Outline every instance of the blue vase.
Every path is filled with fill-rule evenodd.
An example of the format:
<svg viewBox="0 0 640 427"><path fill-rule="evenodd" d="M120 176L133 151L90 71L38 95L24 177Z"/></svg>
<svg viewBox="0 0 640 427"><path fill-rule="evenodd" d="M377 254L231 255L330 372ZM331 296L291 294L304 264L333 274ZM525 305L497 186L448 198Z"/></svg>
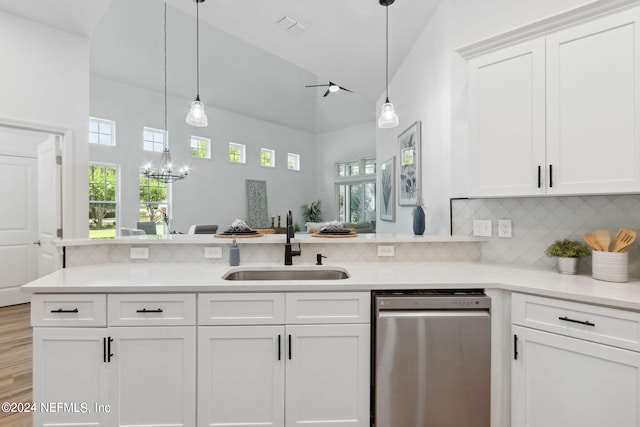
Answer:
<svg viewBox="0 0 640 427"><path fill-rule="evenodd" d="M413 229L414 235L423 235L425 230L425 212L421 206L416 206L413 217Z"/></svg>

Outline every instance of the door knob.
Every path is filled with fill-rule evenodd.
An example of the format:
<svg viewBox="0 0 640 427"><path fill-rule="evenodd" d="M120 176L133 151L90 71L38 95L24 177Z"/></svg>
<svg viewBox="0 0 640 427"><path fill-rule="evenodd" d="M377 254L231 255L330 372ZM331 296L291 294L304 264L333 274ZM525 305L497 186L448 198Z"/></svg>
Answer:
<svg viewBox="0 0 640 427"><path fill-rule="evenodd" d="M41 241L38 240L38 241L33 242L33 244L40 246L41 246Z"/></svg>

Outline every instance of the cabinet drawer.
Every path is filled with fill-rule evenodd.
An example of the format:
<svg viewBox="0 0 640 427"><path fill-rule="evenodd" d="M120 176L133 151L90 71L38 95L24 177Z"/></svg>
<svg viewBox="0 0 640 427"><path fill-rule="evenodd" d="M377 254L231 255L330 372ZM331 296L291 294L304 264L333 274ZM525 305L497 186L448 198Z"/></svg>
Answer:
<svg viewBox="0 0 640 427"><path fill-rule="evenodd" d="M318 293L288 293L286 304L286 320L287 324L349 323L370 323L370 293L366 292L320 292Z"/></svg>
<svg viewBox="0 0 640 427"><path fill-rule="evenodd" d="M512 323L536 329L543 330L637 351L640 351L640 313L617 309L543 297L513 293L512 298Z"/></svg>
<svg viewBox="0 0 640 427"><path fill-rule="evenodd" d="M166 326L195 325L195 295L191 294L110 294L108 298L108 326Z"/></svg>
<svg viewBox="0 0 640 427"><path fill-rule="evenodd" d="M102 327L106 326L106 295L102 294L34 294L31 299L31 322L32 326L50 326L54 327L67 326L71 327L86 326Z"/></svg>
<svg viewBox="0 0 640 427"><path fill-rule="evenodd" d="M245 293L241 294L198 294L198 325L243 325L274 324L284 324L285 298L283 293Z"/></svg>

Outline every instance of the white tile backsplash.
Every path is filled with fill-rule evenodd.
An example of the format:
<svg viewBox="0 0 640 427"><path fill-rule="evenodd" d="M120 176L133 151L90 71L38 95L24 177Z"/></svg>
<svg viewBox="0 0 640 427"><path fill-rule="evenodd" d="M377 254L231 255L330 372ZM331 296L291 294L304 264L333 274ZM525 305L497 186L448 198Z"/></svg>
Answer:
<svg viewBox="0 0 640 427"><path fill-rule="evenodd" d="M566 239L582 240L585 232L597 229L608 229L613 237L619 228L623 227L640 230L640 195L613 195L607 196L534 197L528 198L482 199L461 199L452 201L452 229L454 235L472 235L472 223L474 219L492 219L496 225L499 219L511 219L513 238L498 238L496 229L492 238L481 246L481 261L528 266L546 269L555 268L555 260L544 255L545 248L555 240ZM629 263L630 275L636 278L640 277L640 253L637 242L629 249ZM579 273L591 274L591 258L587 258L581 262Z"/></svg>

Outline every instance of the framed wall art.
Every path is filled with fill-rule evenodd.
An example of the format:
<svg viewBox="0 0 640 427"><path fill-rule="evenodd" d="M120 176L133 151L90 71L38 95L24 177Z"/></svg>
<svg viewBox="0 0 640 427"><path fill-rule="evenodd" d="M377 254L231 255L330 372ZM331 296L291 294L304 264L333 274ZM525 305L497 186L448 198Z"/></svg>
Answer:
<svg viewBox="0 0 640 427"><path fill-rule="evenodd" d="M399 160L398 173L398 204L401 206L417 206L420 196L421 170L420 166L421 152L421 121L416 121L408 128L398 136L398 156Z"/></svg>
<svg viewBox="0 0 640 427"><path fill-rule="evenodd" d="M395 221L395 167L395 156L380 164L381 180L380 215L380 219L387 221Z"/></svg>

